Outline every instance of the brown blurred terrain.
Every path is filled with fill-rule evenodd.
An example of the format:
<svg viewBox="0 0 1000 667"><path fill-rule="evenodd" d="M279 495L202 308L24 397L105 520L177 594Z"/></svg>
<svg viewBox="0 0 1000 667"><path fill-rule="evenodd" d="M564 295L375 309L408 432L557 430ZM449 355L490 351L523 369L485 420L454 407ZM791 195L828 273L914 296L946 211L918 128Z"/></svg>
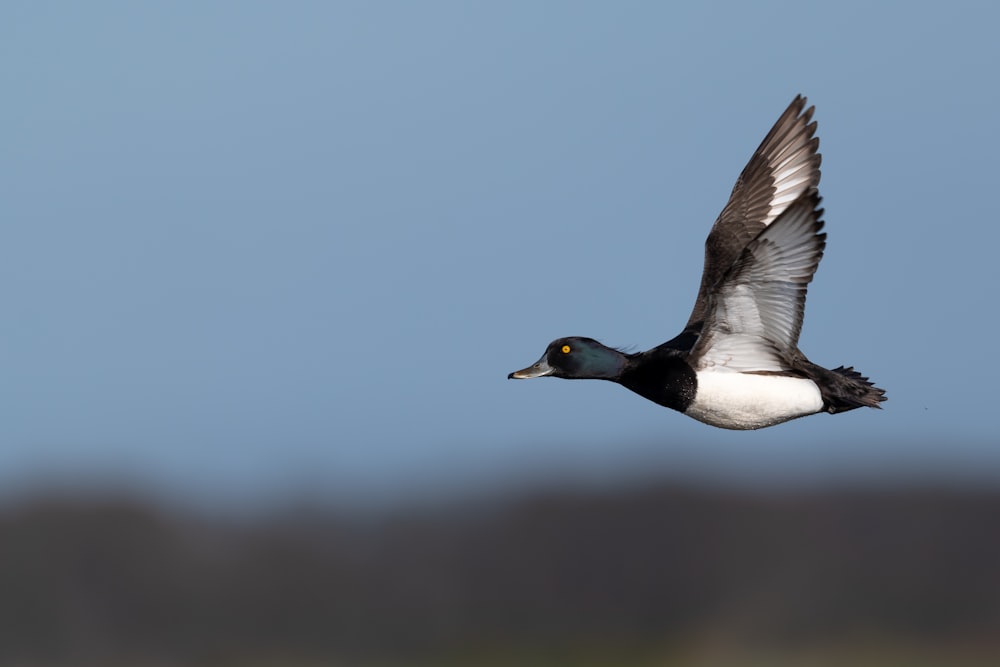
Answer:
<svg viewBox="0 0 1000 667"><path fill-rule="evenodd" d="M1000 665L1000 492L944 490L842 491L772 494L699 490L652 484L643 488L600 493L531 493L518 499L362 516L311 509L252 519L224 519L168 512L131 500L36 499L7 507L0 515L0 664L5 665L768 665Z"/></svg>

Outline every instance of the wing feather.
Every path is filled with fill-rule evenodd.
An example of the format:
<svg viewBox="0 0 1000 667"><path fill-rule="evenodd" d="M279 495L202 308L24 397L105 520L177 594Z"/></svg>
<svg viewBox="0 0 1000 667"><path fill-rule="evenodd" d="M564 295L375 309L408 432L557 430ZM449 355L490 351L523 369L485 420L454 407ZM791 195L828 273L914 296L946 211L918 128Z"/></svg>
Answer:
<svg viewBox="0 0 1000 667"><path fill-rule="evenodd" d="M823 255L826 235L821 232L823 225L819 193L813 188L785 210L774 223L765 228L745 247L737 261L719 284L710 298L703 330L691 354L698 368L720 367L736 371L788 371L788 360L795 356L803 319L807 289Z"/></svg>
<svg viewBox="0 0 1000 667"><path fill-rule="evenodd" d="M815 135L817 124L812 119L814 107L806 108L806 99L800 95L787 108L754 153L735 184L729 200L714 225L706 241L704 269L697 299L685 331L697 333L705 320L708 299L714 287L740 257L747 244L782 214L788 206L819 184L821 156L818 152L819 140Z"/></svg>

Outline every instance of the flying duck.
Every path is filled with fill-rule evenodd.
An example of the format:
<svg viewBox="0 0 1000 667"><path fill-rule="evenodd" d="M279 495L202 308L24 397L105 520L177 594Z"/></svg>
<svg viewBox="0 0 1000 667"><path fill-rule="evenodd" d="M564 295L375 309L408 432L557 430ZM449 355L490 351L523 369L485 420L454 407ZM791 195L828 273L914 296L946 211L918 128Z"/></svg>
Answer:
<svg viewBox="0 0 1000 667"><path fill-rule="evenodd" d="M825 239L818 189L821 159L813 107L806 108L806 99L800 95L790 104L761 143L738 178L730 198L707 236L702 280L691 316L680 335L646 352L626 353L585 337L560 338L550 343L541 359L530 367L511 373L507 378L524 379L548 376L572 379L601 379L613 381L662 406L671 408L712 426L737 430L759 429L820 412L841 413L863 406L878 408L886 393L852 368L843 366L830 370L810 362L798 348L808 286L824 253Z"/></svg>

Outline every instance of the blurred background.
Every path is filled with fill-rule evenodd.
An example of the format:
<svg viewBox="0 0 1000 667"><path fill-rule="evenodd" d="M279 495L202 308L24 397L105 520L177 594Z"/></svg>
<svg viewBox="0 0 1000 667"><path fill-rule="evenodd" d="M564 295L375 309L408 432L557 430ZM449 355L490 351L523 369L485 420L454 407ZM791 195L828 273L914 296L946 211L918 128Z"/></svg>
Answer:
<svg viewBox="0 0 1000 667"><path fill-rule="evenodd" d="M998 230L995 207L1000 10L987 3L693 3L170 3L8 3L0 11L0 305L0 665L996 665L1000 655L1000 442L995 413ZM774 121L798 92L817 105L829 245L810 294L801 347L817 364L856 366L889 392L885 409L816 416L755 433L717 431L606 383L507 382L507 373L535 362L551 338L574 334L644 350L675 336L689 314L700 278L704 239L742 167Z"/></svg>

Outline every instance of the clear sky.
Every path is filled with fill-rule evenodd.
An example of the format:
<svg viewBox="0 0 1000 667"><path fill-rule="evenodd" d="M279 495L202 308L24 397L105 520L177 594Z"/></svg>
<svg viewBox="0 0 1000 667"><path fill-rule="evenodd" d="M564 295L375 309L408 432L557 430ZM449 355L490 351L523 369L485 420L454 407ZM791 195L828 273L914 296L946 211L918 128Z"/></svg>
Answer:
<svg viewBox="0 0 1000 667"><path fill-rule="evenodd" d="M0 486L19 490L40 482L115 479L175 498L246 503L300 494L371 498L556 475L601 480L648 474L799 481L843 473L875 480L941 474L1000 481L996 388L1000 232L994 200L999 175L1000 11L994 3L712 3L24 2L0 9ZM651 347L674 336L688 316L700 278L703 240L752 150L797 92L817 105L829 246L811 290L800 347L818 364L853 364L889 392L885 409L812 417L758 432L723 432L657 406L608 382L507 381L506 374L533 362L555 336L587 335L617 346Z"/></svg>

